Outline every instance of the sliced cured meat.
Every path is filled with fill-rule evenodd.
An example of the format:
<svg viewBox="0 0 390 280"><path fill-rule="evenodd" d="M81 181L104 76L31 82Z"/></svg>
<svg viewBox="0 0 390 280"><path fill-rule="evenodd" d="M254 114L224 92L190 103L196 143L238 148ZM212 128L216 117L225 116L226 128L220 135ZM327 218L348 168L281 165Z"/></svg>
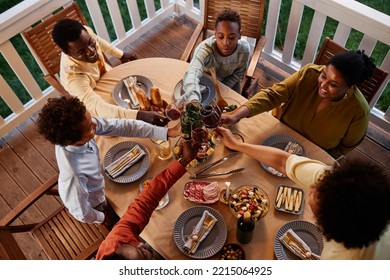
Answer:
<svg viewBox="0 0 390 280"><path fill-rule="evenodd" d="M193 181L185 184L184 189L184 196L187 200L198 203L207 204L213 203L219 200L220 190L217 182L211 182L197 181Z"/></svg>

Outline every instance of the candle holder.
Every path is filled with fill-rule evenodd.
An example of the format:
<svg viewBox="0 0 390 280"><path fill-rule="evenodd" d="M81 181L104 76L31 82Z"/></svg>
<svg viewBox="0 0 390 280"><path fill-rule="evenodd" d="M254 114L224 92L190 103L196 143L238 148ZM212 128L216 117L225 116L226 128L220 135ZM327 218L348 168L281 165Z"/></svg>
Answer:
<svg viewBox="0 0 390 280"><path fill-rule="evenodd" d="M231 194L230 187L230 182L225 182L226 186L226 188L222 190L221 189L220 196L220 201L225 204L229 204L229 199Z"/></svg>

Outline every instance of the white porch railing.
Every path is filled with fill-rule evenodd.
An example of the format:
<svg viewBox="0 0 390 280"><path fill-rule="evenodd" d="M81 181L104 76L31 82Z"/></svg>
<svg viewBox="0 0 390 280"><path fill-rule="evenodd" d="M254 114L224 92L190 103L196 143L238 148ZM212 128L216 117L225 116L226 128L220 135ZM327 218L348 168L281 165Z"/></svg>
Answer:
<svg viewBox="0 0 390 280"><path fill-rule="evenodd" d="M374 10L352 0L294 0L290 13L290 17L283 52L275 48L275 41L281 2L283 0L270 0L267 14L266 33L267 41L262 57L291 74L302 65L313 61L321 39L326 18L330 17L339 22L338 26L333 39L344 46L352 29L362 32L364 35L359 48L365 49L367 53L371 53L378 41L390 46L390 16ZM69 4L72 0L25 0L13 8L0 15L0 52L32 98L28 103L23 104L4 78L0 75L0 95L13 113L5 118L0 117L0 136L4 135L41 108L47 98L57 94L52 87L41 90L30 71L12 44L11 39L62 6ZM174 13L183 13L200 22L203 21L204 0L199 0L200 8L194 7L194 0L160 0L161 9L155 10L154 0L143 0L146 8L147 18L142 20L136 0L126 0L127 6L133 27L128 31L124 26L117 1L106 1L117 38L111 43L122 49L135 40L163 19L170 16ZM303 13L304 7L309 7L315 11L314 16L302 61L295 60L293 56ZM107 29L97 0L85 0L96 31L98 35L110 41ZM373 120L390 132L390 108L385 114L374 108L372 110ZM390 71L390 57L389 53L379 66L386 71ZM369 104L373 107L380 94Z"/></svg>
<svg viewBox="0 0 390 280"><path fill-rule="evenodd" d="M314 61L318 49L320 45L327 17L334 19L339 23L333 38L339 44L345 46L352 29L356 30L364 34L358 49L363 49L370 55L379 41L390 47L390 16L373 9L353 0L293 0L290 12L286 36L283 45L283 50L277 49L275 43L282 0L267 0L268 10L266 17L266 29L265 34L267 41L262 53L262 58L272 63L278 67L289 73L293 73L303 65ZM314 10L314 16L310 26L310 30L302 60L300 61L295 60L293 56L301 23L303 12L305 7ZM372 116L371 121L387 131L390 131L390 106L385 114L374 107L374 106L389 82L389 76L378 93L373 99L370 104ZM202 23L204 12L204 1L200 0L199 9L194 6L194 0L178 0L180 12L185 14ZM390 50L384 59L378 66L385 71L390 72Z"/></svg>

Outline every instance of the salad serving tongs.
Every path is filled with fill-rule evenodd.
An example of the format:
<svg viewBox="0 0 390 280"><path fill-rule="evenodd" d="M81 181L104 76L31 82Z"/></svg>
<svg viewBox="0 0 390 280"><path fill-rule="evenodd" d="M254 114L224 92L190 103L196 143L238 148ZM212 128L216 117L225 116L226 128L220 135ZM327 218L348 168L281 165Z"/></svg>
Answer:
<svg viewBox="0 0 390 280"><path fill-rule="evenodd" d="M233 157L239 154L239 152L233 152L218 160L206 166L190 176L191 179L195 179L209 177L223 175L238 173L244 170L246 168L241 168L223 172L217 172L205 174L204 172L212 167L213 167L227 160L228 159Z"/></svg>

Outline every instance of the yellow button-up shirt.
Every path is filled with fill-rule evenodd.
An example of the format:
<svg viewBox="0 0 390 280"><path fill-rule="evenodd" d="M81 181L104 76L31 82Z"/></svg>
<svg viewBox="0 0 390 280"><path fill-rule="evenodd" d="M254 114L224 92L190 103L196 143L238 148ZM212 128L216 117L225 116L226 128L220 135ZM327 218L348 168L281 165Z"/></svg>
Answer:
<svg viewBox="0 0 390 280"><path fill-rule="evenodd" d="M120 59L123 55L123 51L113 46L108 42L94 34L91 28L85 25L85 27L90 35L96 42L96 48L100 59L96 63L91 63L80 61L64 53L61 54L60 81L63 86L71 95L79 98L85 105L87 109L92 115L105 118L127 118L136 119L138 110L132 110L108 103L100 96L93 91L96 86L96 83L102 75L100 65L103 64L106 71L110 71L113 68L105 62L103 54L104 53Z"/></svg>

